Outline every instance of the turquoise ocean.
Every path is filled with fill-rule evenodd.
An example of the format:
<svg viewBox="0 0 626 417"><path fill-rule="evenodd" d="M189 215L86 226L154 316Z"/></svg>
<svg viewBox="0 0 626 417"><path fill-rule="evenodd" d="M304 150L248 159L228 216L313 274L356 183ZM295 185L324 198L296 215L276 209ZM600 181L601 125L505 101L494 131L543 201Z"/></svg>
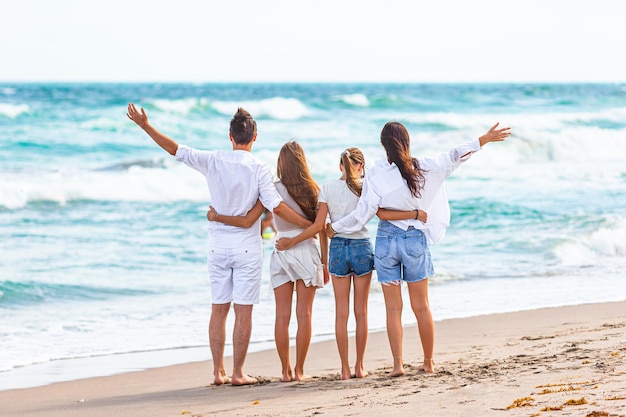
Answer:
<svg viewBox="0 0 626 417"><path fill-rule="evenodd" d="M431 307L436 320L544 307L621 300L626 298L626 84L1 84L0 89L0 390L210 358L206 333L211 301L206 268L206 211L211 199L202 176L165 153L124 115L130 100L145 108L153 124L178 142L202 149L230 150L227 126L238 105L248 109L258 121L259 135L252 152L274 168L278 150L285 141L295 138L305 149L313 175L320 184L338 177L339 154L348 146L360 146L370 166L384 156L378 133L388 120L402 121L410 131L414 155L433 155L479 136L496 122L512 127L514 133L505 143L489 144L466 163L446 181L453 217L445 240L431 247L436 271L430 282ZM272 242L267 240L261 302L255 307L251 351L273 348L274 303L268 275ZM334 311L332 285L318 291L314 306L314 340L333 339ZM385 329L384 301L378 284L372 283L369 314L371 331ZM405 324L414 324L413 315L406 309ZM375 236L376 220L368 227Z"/></svg>

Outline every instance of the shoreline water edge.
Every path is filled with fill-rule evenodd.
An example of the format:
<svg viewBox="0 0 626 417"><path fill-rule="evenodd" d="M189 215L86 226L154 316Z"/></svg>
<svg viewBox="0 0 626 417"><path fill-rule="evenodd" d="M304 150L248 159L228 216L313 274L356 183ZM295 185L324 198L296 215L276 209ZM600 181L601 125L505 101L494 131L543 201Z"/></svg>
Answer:
<svg viewBox="0 0 626 417"><path fill-rule="evenodd" d="M341 381L338 366L339 360L334 340L311 345L309 368L313 377L305 381L285 383L279 381L278 358L273 350L250 353L248 371L261 380L259 385L243 387L211 385L211 361L203 361L54 384L35 388L0 391L3 415L48 416L52 415L133 416L217 415L244 416L282 415L305 416L314 414L336 416L357 414L367 416L384 415L393 410L393 415L408 416L418 413L463 416L487 415L528 416L554 415L555 410L585 416L621 416L626 414L626 361L626 301L559 307L445 320L438 323L437 371L434 375L418 372L420 346L416 326L406 327L405 353L410 359L405 362L406 377L389 378L392 364L385 332L371 333L366 358L368 377Z"/></svg>

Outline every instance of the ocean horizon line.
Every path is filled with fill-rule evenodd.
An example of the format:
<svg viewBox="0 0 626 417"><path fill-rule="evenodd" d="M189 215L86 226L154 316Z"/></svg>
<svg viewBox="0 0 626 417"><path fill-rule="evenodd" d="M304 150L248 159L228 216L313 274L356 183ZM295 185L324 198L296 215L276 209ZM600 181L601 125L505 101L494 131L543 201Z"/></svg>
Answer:
<svg viewBox="0 0 626 417"><path fill-rule="evenodd" d="M61 85L149 85L158 84L175 85L179 84L192 85L245 85L258 84L281 85L343 85L347 86L356 85L457 85L461 86L476 85L490 85L497 86L512 85L516 86L523 85L537 86L542 85L613 85L626 84L626 80L592 80L560 81L541 80L527 81L520 80L480 81L427 81L371 80L349 81L333 80L259 80L143 80L139 81L127 80L4 80L0 80L0 85L6 84Z"/></svg>

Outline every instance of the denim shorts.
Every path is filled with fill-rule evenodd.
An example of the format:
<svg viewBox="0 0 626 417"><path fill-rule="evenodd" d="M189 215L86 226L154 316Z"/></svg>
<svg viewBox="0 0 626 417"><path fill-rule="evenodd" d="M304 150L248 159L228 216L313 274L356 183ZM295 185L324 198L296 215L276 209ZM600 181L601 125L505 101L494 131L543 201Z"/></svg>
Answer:
<svg viewBox="0 0 626 417"><path fill-rule="evenodd" d="M345 277L353 275L360 276L368 274L374 269L374 257L371 244L370 239L348 239L339 237L335 237L331 239L329 247L329 273L339 277Z"/></svg>
<svg viewBox="0 0 626 417"><path fill-rule="evenodd" d="M379 282L384 284L401 281L410 282L417 282L434 275L434 269L426 237L422 231L411 226L405 231L387 221L380 221L378 228L375 247L375 267Z"/></svg>

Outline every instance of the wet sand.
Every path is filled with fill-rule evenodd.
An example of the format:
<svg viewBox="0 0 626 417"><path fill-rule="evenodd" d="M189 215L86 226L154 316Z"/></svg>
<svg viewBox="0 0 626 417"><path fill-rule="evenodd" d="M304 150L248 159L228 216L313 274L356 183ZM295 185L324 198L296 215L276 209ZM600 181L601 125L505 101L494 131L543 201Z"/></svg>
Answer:
<svg viewBox="0 0 626 417"><path fill-rule="evenodd" d="M307 381L279 383L280 367L276 352L272 350L249 354L246 363L246 372L262 381L259 385L240 387L212 385L212 364L206 361L54 384L41 387L0 391L0 416L108 416L150 417L161 416L413 416L418 415L467 416L626 416L626 300L622 302L568 306L440 321L436 323L435 374L425 374L418 371L422 356L416 327L407 327L404 334L405 376L391 379L392 360L385 332L372 333L369 338L365 364L370 374L365 378L342 381L339 377L339 359L334 341L312 344L307 360L306 372L314 377ZM351 361L355 352L351 341Z"/></svg>

